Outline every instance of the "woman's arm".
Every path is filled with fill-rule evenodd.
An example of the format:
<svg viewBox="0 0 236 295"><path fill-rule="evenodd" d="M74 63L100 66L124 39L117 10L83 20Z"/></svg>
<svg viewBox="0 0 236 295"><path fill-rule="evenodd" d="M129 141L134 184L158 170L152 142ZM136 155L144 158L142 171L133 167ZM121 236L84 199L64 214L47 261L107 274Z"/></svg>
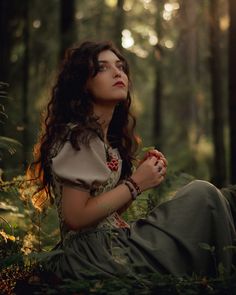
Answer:
<svg viewBox="0 0 236 295"><path fill-rule="evenodd" d="M131 205L133 202L133 200L128 201L124 206L123 206L119 209L117 211L118 214L120 215L126 211Z"/></svg>
<svg viewBox="0 0 236 295"><path fill-rule="evenodd" d="M125 184L121 184L109 191L101 194L95 197L91 197L89 193L85 192L69 187L63 187L62 196L62 212L66 223L73 229L77 230L92 226L112 213L120 209L132 200L130 192L128 188ZM133 180L137 183L142 191L144 191L152 187L159 185L164 179L163 174L160 174L158 164L162 165L164 164L157 161L156 157L150 157L142 163L132 175ZM165 167L161 171L165 171Z"/></svg>
<svg viewBox="0 0 236 295"><path fill-rule="evenodd" d="M129 190L127 186L122 184L116 187L108 192L107 192L95 197L91 197L89 193L87 192L80 191L70 187L63 187L62 198L62 212L66 222L68 226L76 230L92 226L112 213L118 210L131 200L131 195Z"/></svg>

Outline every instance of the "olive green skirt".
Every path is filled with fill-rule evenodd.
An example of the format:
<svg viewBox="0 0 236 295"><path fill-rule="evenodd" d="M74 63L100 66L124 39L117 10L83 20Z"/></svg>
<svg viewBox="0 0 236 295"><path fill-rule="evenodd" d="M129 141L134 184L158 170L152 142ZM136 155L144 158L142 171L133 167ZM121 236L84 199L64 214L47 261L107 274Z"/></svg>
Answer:
<svg viewBox="0 0 236 295"><path fill-rule="evenodd" d="M224 267L226 272L230 273L235 258L232 245L236 245L236 234L232 215L228 201L215 186L205 181L194 181L179 190L174 198L154 208L147 218L138 220L130 223L130 228L110 229L96 229L81 233L76 233L65 241L58 244L51 254L55 253L45 263L47 270L51 271L60 278L68 278L72 279L85 278L95 274L108 276L144 274L151 272L155 272L180 276L196 274L213 276L217 274L217 269L219 264ZM61 250L59 254L56 250Z"/></svg>

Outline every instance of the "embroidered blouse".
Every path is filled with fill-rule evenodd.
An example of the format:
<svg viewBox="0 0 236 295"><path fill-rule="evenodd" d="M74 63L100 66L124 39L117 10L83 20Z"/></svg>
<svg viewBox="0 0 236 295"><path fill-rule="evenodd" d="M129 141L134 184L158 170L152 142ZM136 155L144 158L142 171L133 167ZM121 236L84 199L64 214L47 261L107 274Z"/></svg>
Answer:
<svg viewBox="0 0 236 295"><path fill-rule="evenodd" d="M53 189L55 197L55 202L57 207L62 240L75 231L68 228L64 221L61 202L62 198L62 190L63 186L68 186L80 190L89 192L92 197L98 196L102 193L110 190L116 186L120 178L122 162L118 150L106 146L102 140L97 136L90 140L89 145L80 144L80 150L75 150L71 145L70 141L66 141L56 154L52 159L51 167L53 179ZM94 228L118 228L129 227L129 224L125 222L117 212L111 212L111 214L98 223ZM79 231L82 232L88 230L87 228Z"/></svg>

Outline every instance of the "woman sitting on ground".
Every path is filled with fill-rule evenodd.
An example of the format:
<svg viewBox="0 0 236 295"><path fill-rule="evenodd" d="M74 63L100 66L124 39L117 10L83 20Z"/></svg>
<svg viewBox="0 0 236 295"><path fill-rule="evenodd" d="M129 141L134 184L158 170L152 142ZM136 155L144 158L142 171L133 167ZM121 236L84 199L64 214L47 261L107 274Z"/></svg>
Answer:
<svg viewBox="0 0 236 295"><path fill-rule="evenodd" d="M183 275L197 274L202 275L217 275L216 265L222 263L227 273L231 271L234 257L231 249L224 251L225 247L235 245L236 238L235 227L228 201L214 185L205 181L193 181L179 190L173 199L155 207L147 217L131 222L126 222L121 215L139 196L143 192L152 188L158 189L159 185L165 180L167 169L167 160L159 150L150 150L137 165L136 156L138 140L134 133L135 119L130 113L131 97L130 91L131 83L127 61L110 42L84 42L80 46L68 50L57 78L48 107L43 131L35 153L35 161L31 166L31 172L41 183L41 190L56 204L60 222L61 240L55 249L62 249L61 253L57 253L47 260L46 268L61 278L75 279L88 277L94 273L107 276L122 274L126 275L144 272L159 272L164 274ZM200 247L202 242L215 247L214 258L211 252ZM35 202L39 205L41 200L39 197Z"/></svg>

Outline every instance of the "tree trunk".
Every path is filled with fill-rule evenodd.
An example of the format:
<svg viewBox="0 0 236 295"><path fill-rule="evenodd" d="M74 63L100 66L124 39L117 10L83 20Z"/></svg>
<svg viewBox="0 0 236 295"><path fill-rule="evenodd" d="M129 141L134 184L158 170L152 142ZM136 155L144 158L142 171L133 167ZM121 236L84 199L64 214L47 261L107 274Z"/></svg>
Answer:
<svg viewBox="0 0 236 295"><path fill-rule="evenodd" d="M120 51L122 51L121 40L122 36L122 32L124 28L124 22L125 16L123 7L124 3L124 0L118 0L117 3L115 19L114 26L113 32L114 31L113 37L113 41L114 43Z"/></svg>
<svg viewBox="0 0 236 295"><path fill-rule="evenodd" d="M230 179L231 183L236 183L236 0L229 0L229 13L230 17L229 38L229 115L230 135Z"/></svg>
<svg viewBox="0 0 236 295"><path fill-rule="evenodd" d="M181 16L182 17L184 30L181 36L182 41L180 44L180 49L181 73L184 83L182 91L183 99L178 105L179 107L178 113L181 126L180 135L181 140L183 140L183 144L189 145L189 138L194 138L194 142L196 142L196 137L190 136L190 132L193 132L198 129L197 123L198 119L196 96L197 94L196 90L197 82L197 41L198 43L197 34L197 30L198 4L196 0L190 0L188 1L182 1Z"/></svg>
<svg viewBox="0 0 236 295"><path fill-rule="evenodd" d="M162 117L162 108L163 86L163 75L162 66L163 52L163 48L161 44L162 38L162 22L163 4L164 6L163 1L156 1L157 10L156 23L156 29L157 35L159 40L157 45L155 48L155 76L156 74L155 81L154 91L153 116L153 132L154 144L157 149L162 150L163 144L163 134L162 128L163 130Z"/></svg>
<svg viewBox="0 0 236 295"><path fill-rule="evenodd" d="M9 68L10 48L10 31L9 33L10 27L9 23L10 17L10 1L6 0L1 0L0 3L0 56L0 81L7 82L9 82ZM5 135L5 128L4 124L0 123L0 135ZM6 105L6 103L4 100L4 105Z"/></svg>
<svg viewBox="0 0 236 295"><path fill-rule="evenodd" d="M210 53L211 51L210 63L212 96L213 122L212 121L213 137L214 148L213 171L213 182L218 186L223 186L226 182L227 175L226 170L226 160L224 140L224 114L223 110L222 87L222 81L221 56L219 43L220 41L219 14L219 0L211 0L210 3Z"/></svg>
<svg viewBox="0 0 236 295"><path fill-rule="evenodd" d="M73 0L61 0L60 3L60 42L61 40L60 49L60 58L61 60L64 56L66 49L71 46L75 41L75 16L74 18L75 10L75 1Z"/></svg>
<svg viewBox="0 0 236 295"><path fill-rule="evenodd" d="M29 28L29 0L25 0L24 3L24 33L23 31L24 44L25 52L24 50L23 71L23 87L22 108L23 116L22 114L23 128L24 126L23 133L23 137L22 141L23 147L22 151L23 155L23 165L25 169L27 167L27 163L29 144L29 123L28 104L29 82Z"/></svg>
<svg viewBox="0 0 236 295"><path fill-rule="evenodd" d="M0 45L1 43L0 50L0 81L8 82L9 76L8 77L9 68L9 64L10 44L10 33L9 31L10 27L9 23L10 15L10 1L6 0L1 0L0 3Z"/></svg>

